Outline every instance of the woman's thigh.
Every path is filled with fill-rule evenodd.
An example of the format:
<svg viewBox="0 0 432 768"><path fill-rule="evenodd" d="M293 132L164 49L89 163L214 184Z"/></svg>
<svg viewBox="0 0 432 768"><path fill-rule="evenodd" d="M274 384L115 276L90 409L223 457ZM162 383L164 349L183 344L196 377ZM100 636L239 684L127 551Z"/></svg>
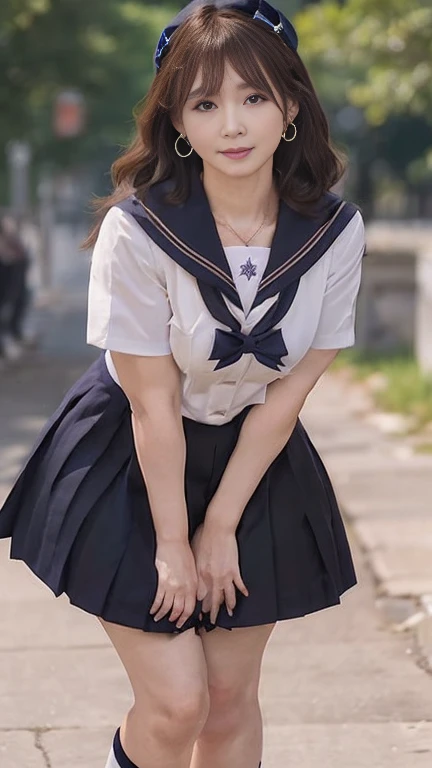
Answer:
<svg viewBox="0 0 432 768"><path fill-rule="evenodd" d="M200 637L196 635L193 629L176 634L146 632L116 624L99 619L119 656L128 676L134 693L136 706L151 706L162 710L168 714L170 710L182 709L198 710L205 709L208 696L206 659Z"/></svg>
<svg viewBox="0 0 432 768"><path fill-rule="evenodd" d="M257 693L260 677L262 660L265 649L276 624L267 624L259 626L234 629L230 631L221 628L217 628L208 633L200 632L201 639L206 660L210 699L219 700L228 703L244 697L254 697Z"/></svg>

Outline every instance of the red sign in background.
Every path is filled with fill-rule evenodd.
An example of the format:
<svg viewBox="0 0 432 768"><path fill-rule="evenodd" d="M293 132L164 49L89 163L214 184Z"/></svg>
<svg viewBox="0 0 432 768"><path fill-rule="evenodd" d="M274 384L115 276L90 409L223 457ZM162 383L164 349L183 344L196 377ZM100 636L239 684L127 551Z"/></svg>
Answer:
<svg viewBox="0 0 432 768"><path fill-rule="evenodd" d="M84 98L80 91L62 91L57 97L54 104L53 128L56 136L60 138L66 138L79 136L84 131L86 120L86 114Z"/></svg>

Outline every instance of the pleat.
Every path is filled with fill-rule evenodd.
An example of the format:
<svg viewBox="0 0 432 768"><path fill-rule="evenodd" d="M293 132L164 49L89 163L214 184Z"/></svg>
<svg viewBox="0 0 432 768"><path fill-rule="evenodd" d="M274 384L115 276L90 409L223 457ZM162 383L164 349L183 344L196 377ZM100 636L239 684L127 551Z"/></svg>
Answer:
<svg viewBox="0 0 432 768"><path fill-rule="evenodd" d="M62 423L53 436L43 458L40 462L37 473L34 478L32 488L34 499L32 506L32 517L36 527L29 529L29 536L36 535L37 521L43 514L47 537L54 533L56 526L62 524L54 504L50 503L56 498L57 490L56 486L63 475L68 473L68 466L73 463L73 454L78 448L80 465L79 470L83 473L93 457L97 456L99 451L103 450L110 441L112 436L109 422L106 418L106 397L95 398L93 393L86 396L93 404L96 412L85 414L90 408L85 396L76 407L65 416ZM92 430L97 424L103 420L107 423L108 429ZM74 478L78 483L79 474ZM75 467L70 467L72 473Z"/></svg>
<svg viewBox="0 0 432 768"><path fill-rule="evenodd" d="M356 583L355 572L339 508L325 467L299 419L287 444L268 469L245 508L236 533L238 542L240 571L250 594L248 598L236 589L236 609L231 619L223 603L217 618L217 625L226 629L244 626L254 626L302 616L340 603L340 595ZM214 628L206 617L203 625L209 631ZM216 487L223 470L221 460L220 475L214 478Z"/></svg>
<svg viewBox="0 0 432 768"><path fill-rule="evenodd" d="M125 472L130 457L131 443L124 441L128 431L126 421L113 434L109 443L103 447L94 464L74 469L68 463L64 465L61 478L57 479L48 503L47 512L47 521L44 530L44 537L39 548L36 566L42 577L48 579L56 591L63 591L64 587L63 573L71 545L75 540L84 521L103 496L106 500L102 513L111 517L112 526L118 526L117 516L122 514L123 499L116 509L110 500L110 494L118 476ZM75 454L70 457L70 463L79 461L82 446L78 445ZM85 436L87 441L94 439L90 433ZM121 544L120 531L115 542ZM109 462L110 472L105 471ZM92 447L97 448L97 440ZM108 544L104 541L105 551Z"/></svg>
<svg viewBox="0 0 432 768"><path fill-rule="evenodd" d="M102 418L109 401L109 396L93 392L86 395L68 412L64 416L61 422L46 441L45 445L41 444L37 458L37 466L33 474L27 471L27 484L26 489L27 501L31 504L37 518L39 510L46 510L46 505L57 479L70 456L97 423ZM101 438L109 440L110 436L109 431L105 436L102 430ZM84 463L88 457L82 454L81 459ZM89 412L89 406L93 406L93 412Z"/></svg>
<svg viewBox="0 0 432 768"><path fill-rule="evenodd" d="M356 577L347 536L340 512L338 503L334 489L330 478L322 459L317 450L303 426L301 424L303 437L306 441L321 481L330 511L330 519L329 526L336 555L335 559L336 569L335 576L337 587L340 593L346 588L344 584L349 583L353 586L356 582Z"/></svg>
<svg viewBox="0 0 432 768"><path fill-rule="evenodd" d="M69 414L53 439L42 466L45 471L39 479L41 484L37 486L38 494L38 500L35 509L36 516L39 508L46 509L49 499L55 498L57 494L63 495L63 506L67 500L67 493L64 484L64 478L68 478L71 498L86 475L88 471L93 470L99 457L109 448L119 428L121 414L112 414L110 405L109 398L98 395L92 404L97 407L97 412L83 416L78 412ZM46 516L46 522L50 525L51 515ZM88 404L84 402L82 408L88 410Z"/></svg>
<svg viewBox="0 0 432 768"><path fill-rule="evenodd" d="M175 628L175 624L169 620L169 614L156 623L153 617L149 612L156 594L158 577L155 565L155 537L149 529L147 537L143 528L142 522L137 515L133 513L130 532L125 548L109 590L100 611L100 615L108 621L124 623L146 631L151 631L161 633L178 633ZM182 628L182 632L192 628L198 624L201 605L197 600L194 611ZM144 511L143 519L148 522L148 528L151 528L150 516Z"/></svg>
<svg viewBox="0 0 432 768"><path fill-rule="evenodd" d="M99 498L85 517L71 544L64 570L64 590L72 603L96 615L103 616L105 603L116 579L119 566L133 532L133 517L129 508L125 503L125 479L126 471L122 469L114 476L104 492ZM140 578L140 568L136 568L136 563L128 564L136 579ZM120 604L128 608L128 596L123 593ZM131 622L125 621L127 625L132 626ZM141 551L142 561L144 556Z"/></svg>
<svg viewBox="0 0 432 768"><path fill-rule="evenodd" d="M99 357L65 395L59 406L48 420L39 434L16 480L1 509L0 520L0 538L10 537L16 525L17 516L28 493L38 467L50 445L51 440L67 414L76 408L83 396L94 387L94 383L100 373L103 361Z"/></svg>
<svg viewBox="0 0 432 768"><path fill-rule="evenodd" d="M304 511L313 533L328 576L333 582L333 587L336 594L338 579L338 569L337 554L332 529L332 520L333 512L324 488L321 467L315 463L314 455L310 448L311 443L306 437L306 431L299 420L297 426L285 450L292 473L293 482L295 486L299 507Z"/></svg>
<svg viewBox="0 0 432 768"><path fill-rule="evenodd" d="M45 430L45 438L40 440L20 478L21 489L16 485L9 500L9 510L15 507L12 534L11 557L25 560L29 566L58 595L63 589L63 569L74 537L95 503L108 487L112 479L129 461L133 446L127 400L123 393L118 398L118 393L98 376L99 370L92 367L86 374L91 387L81 387L81 396L76 386L64 402L62 412L57 411L52 426Z"/></svg>

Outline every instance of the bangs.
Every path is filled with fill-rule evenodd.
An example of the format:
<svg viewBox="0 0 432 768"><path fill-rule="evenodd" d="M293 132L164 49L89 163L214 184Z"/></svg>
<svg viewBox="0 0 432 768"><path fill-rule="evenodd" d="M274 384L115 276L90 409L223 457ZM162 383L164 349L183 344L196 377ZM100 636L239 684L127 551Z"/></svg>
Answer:
<svg viewBox="0 0 432 768"><path fill-rule="evenodd" d="M269 64L268 52L261 46L257 46L256 35L248 22L231 12L230 16L214 16L211 23L199 30L194 30L194 46L186 51L174 34L171 61L171 81L172 89L169 109L180 115L198 74L200 78L199 88L194 91L194 97L204 99L219 94L224 79L226 66L229 63L246 84L265 95L279 107L273 86L265 68L264 61ZM283 100L284 94L277 89L279 95ZM275 41L271 38L268 44L273 45Z"/></svg>

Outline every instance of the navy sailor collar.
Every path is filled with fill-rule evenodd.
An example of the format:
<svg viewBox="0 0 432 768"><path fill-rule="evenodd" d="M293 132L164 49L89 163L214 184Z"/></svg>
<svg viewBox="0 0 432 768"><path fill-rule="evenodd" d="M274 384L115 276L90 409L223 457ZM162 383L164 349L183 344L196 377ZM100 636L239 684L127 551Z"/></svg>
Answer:
<svg viewBox="0 0 432 768"><path fill-rule="evenodd" d="M195 171L192 178L191 192L185 203L180 205L168 205L163 199L172 182L168 180L155 185L148 191L144 203L134 194L116 205L131 214L152 239L176 262L199 280L210 284L217 288L238 307L242 306L199 173ZM281 199L276 228L271 247L268 263L260 283L252 309L297 280L317 262L347 225L358 209L355 204L344 201L334 193L326 192L320 201L318 217L311 219L297 212Z"/></svg>

